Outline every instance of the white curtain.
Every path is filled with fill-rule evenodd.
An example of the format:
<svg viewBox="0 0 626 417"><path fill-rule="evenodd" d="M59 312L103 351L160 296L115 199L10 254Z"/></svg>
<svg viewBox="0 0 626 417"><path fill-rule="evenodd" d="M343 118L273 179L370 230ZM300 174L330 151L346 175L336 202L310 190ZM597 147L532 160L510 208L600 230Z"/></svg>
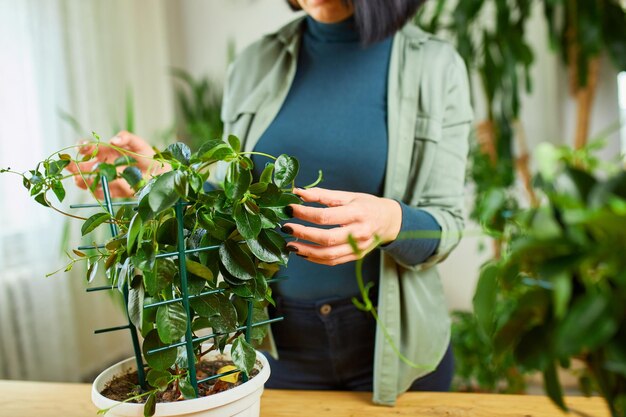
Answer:
<svg viewBox="0 0 626 417"><path fill-rule="evenodd" d="M59 148L76 143L81 137L58 115L61 110L75 117L88 132L95 131L106 139L115 133L115 127L124 127L126 98L130 91L134 100L135 132L149 138L154 138L173 121L173 109L168 72L169 61L163 0L0 0L0 167L22 171L34 168L35 163ZM31 200L18 177L2 173L0 177L0 378L74 381L82 379L114 360L130 353L130 341L127 332L92 335L96 328L120 325L125 320L118 305L105 293L85 294L82 265L69 273L45 278L45 274L64 266L62 235L65 228L72 237L66 247L78 244L79 231L76 223L70 222L68 228L65 219ZM86 197L79 192L68 192L67 202L75 202Z"/></svg>

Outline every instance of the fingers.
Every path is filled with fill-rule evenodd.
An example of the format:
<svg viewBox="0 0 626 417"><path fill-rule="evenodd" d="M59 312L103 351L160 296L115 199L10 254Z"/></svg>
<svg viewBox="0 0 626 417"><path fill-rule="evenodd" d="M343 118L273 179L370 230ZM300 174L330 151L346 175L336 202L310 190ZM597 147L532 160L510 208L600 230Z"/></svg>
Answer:
<svg viewBox="0 0 626 417"><path fill-rule="evenodd" d="M93 170L95 165L99 161L90 161L86 162L81 162L79 163L73 162L69 164L65 167L66 170L74 174L84 173L88 173L92 171Z"/></svg>
<svg viewBox="0 0 626 417"><path fill-rule="evenodd" d="M336 227L329 229L323 229L315 227L309 227L299 224L291 223L287 223L282 227L282 231L289 234L298 239L319 244L325 246L333 246L348 243L348 238L350 235L357 241L364 241L372 237L364 227L360 225L341 227Z"/></svg>
<svg viewBox="0 0 626 417"><path fill-rule="evenodd" d="M360 221L360 215L354 207L346 206L323 208L312 207L300 205L291 205L293 212L293 217L312 223L320 225L342 225Z"/></svg>
<svg viewBox="0 0 626 417"><path fill-rule="evenodd" d="M373 238L358 244L359 252L356 254L351 245L347 243L329 247L315 245L298 242L290 242L287 246L288 250L295 253L299 256L303 257L312 262L332 266L337 265L356 260L362 257L372 249L375 243Z"/></svg>
<svg viewBox="0 0 626 417"><path fill-rule="evenodd" d="M354 199L357 193L347 192L334 190L330 190L316 187L315 188L307 189L296 188L293 192L300 197L306 202L316 202L331 207L335 207L345 205Z"/></svg>
<svg viewBox="0 0 626 417"><path fill-rule="evenodd" d="M80 188L85 190L89 188L93 183L93 179L84 177L79 176L81 175L76 175L74 178L75 185Z"/></svg>

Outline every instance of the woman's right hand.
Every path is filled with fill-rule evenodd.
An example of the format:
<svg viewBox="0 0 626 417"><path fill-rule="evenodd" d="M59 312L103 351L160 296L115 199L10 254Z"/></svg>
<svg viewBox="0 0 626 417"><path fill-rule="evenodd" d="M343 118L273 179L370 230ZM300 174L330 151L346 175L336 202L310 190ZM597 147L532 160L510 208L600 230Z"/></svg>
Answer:
<svg viewBox="0 0 626 417"><path fill-rule="evenodd" d="M129 132L121 131L108 142L112 145L130 152L126 155L133 158L137 161L136 166L140 169L143 175L152 175L165 171L164 167L158 165L151 159L155 152L147 141L140 137ZM86 189L91 185L93 180L81 176L78 172L90 172L100 163L112 163L123 154L112 147L100 145L98 152L93 159L86 162L76 163L69 164L66 169L75 174L74 181L79 188ZM120 179L110 182L109 187L112 197L129 197L133 196L135 192L128 184L125 180ZM94 151L95 145L85 145L80 147L79 152L84 155L89 155ZM94 191L95 196L101 200L103 197L103 192L100 184ZM117 171L123 170L126 167L120 166Z"/></svg>

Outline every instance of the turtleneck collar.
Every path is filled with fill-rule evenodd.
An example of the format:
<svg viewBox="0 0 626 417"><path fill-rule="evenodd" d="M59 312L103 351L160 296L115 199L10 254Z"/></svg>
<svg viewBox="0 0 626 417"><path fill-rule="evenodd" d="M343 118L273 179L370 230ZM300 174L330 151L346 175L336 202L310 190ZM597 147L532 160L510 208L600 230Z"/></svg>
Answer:
<svg viewBox="0 0 626 417"><path fill-rule="evenodd" d="M306 18L306 33L312 37L313 39L321 42L332 43L359 42L360 39L356 24L353 16L340 22L331 24L319 22L308 16Z"/></svg>

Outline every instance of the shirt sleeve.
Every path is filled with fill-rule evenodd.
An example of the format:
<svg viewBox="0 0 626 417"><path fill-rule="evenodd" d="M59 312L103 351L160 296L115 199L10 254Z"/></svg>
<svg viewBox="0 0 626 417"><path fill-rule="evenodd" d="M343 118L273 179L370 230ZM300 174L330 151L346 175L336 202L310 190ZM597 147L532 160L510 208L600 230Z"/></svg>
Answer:
<svg viewBox="0 0 626 417"><path fill-rule="evenodd" d="M441 231L441 227L437 222L432 215L421 209L416 207L412 207L399 201L402 212L402 218L401 229L397 239L381 248L400 262L407 265L416 265L421 263L432 256L436 251L440 242L439 236Z"/></svg>

